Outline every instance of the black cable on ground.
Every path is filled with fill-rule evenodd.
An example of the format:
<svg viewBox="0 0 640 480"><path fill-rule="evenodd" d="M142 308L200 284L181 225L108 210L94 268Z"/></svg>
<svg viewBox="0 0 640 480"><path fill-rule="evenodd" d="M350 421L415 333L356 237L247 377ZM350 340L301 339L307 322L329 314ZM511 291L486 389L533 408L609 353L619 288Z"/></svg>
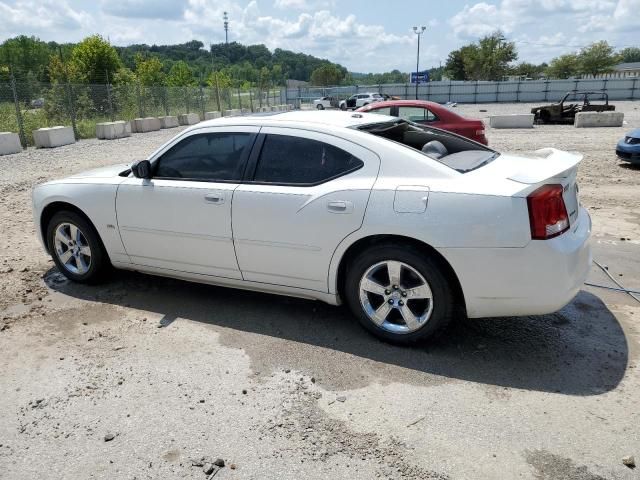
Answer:
<svg viewBox="0 0 640 480"><path fill-rule="evenodd" d="M596 284L585 282L585 285L617 291L623 292L629 295L635 300L640 303L640 297L635 296L640 294L640 292L638 291L628 289L609 273L608 268L602 265L595 260L592 262L599 267L619 288L617 288Z"/></svg>

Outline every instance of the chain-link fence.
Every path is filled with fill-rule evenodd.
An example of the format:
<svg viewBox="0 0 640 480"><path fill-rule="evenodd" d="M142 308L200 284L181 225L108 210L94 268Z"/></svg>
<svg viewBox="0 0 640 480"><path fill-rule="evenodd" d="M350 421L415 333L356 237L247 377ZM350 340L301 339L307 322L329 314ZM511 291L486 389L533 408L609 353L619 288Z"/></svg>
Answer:
<svg viewBox="0 0 640 480"><path fill-rule="evenodd" d="M264 107L282 104L283 92L278 88L266 90L230 88L220 88L205 86L182 87L148 86L137 84L94 84L42 83L35 81L17 81L11 76L9 82L0 82L0 131L19 133L23 147L33 145L33 131L40 128L61 125L73 127L76 139L96 137L96 123L119 120L196 113L203 119L206 112L239 109L252 112L260 111Z"/></svg>

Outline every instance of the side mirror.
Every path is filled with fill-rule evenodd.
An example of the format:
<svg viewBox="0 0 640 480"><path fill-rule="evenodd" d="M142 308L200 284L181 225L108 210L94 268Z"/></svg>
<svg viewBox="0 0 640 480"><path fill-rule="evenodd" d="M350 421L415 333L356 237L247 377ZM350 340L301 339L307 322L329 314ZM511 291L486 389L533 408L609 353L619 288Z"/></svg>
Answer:
<svg viewBox="0 0 640 480"><path fill-rule="evenodd" d="M138 178L147 179L151 178L151 163L147 160L141 160L136 162L131 165L131 170L134 176L134 177Z"/></svg>

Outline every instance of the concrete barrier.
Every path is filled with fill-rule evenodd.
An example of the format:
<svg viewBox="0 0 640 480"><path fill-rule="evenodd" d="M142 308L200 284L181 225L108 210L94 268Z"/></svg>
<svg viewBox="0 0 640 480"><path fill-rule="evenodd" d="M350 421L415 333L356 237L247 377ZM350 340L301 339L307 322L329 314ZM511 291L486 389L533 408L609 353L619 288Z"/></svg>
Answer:
<svg viewBox="0 0 640 480"><path fill-rule="evenodd" d="M224 115L225 117L232 116L237 116L241 115L241 110L239 109L229 109L231 110L226 110L224 111Z"/></svg>
<svg viewBox="0 0 640 480"><path fill-rule="evenodd" d="M534 114L509 114L505 115L493 115L489 117L490 121L490 126L497 129L514 128L533 128L533 124Z"/></svg>
<svg viewBox="0 0 640 480"><path fill-rule="evenodd" d="M163 117L159 117L161 129L174 128L179 126L178 116L165 116Z"/></svg>
<svg viewBox="0 0 640 480"><path fill-rule="evenodd" d="M96 137L99 139L104 139L109 140L128 137L131 136L131 126L130 122L122 121L117 121L113 122L105 122L96 124Z"/></svg>
<svg viewBox="0 0 640 480"><path fill-rule="evenodd" d="M295 109L293 108L295 108L293 104L288 104L287 107L288 107L288 111L291 111Z"/></svg>
<svg viewBox="0 0 640 480"><path fill-rule="evenodd" d="M33 131L33 137L36 148L52 148L75 143L75 137L72 127L56 126L49 128L43 128Z"/></svg>
<svg viewBox="0 0 640 480"><path fill-rule="evenodd" d="M135 133L143 133L160 130L161 126L160 120L155 117L147 117L145 118L137 118L134 120L135 126Z"/></svg>
<svg viewBox="0 0 640 480"><path fill-rule="evenodd" d="M189 114L184 114L178 115L178 120L180 125L193 125L199 123L200 121L199 115L196 113L187 113Z"/></svg>
<svg viewBox="0 0 640 480"><path fill-rule="evenodd" d="M210 120L220 118L222 115L223 114L219 111L213 111L209 112L205 112L205 120Z"/></svg>
<svg viewBox="0 0 640 480"><path fill-rule="evenodd" d="M250 114L252 113L250 109L246 108L242 108L241 110L241 114L244 115Z"/></svg>
<svg viewBox="0 0 640 480"><path fill-rule="evenodd" d="M574 124L575 128L602 127L619 127L623 125L624 113L612 111L613 112L578 112L575 117Z"/></svg>
<svg viewBox="0 0 640 480"><path fill-rule="evenodd" d="M0 155L5 155L17 153L21 152L22 148L19 137L17 133L7 132L0 132Z"/></svg>

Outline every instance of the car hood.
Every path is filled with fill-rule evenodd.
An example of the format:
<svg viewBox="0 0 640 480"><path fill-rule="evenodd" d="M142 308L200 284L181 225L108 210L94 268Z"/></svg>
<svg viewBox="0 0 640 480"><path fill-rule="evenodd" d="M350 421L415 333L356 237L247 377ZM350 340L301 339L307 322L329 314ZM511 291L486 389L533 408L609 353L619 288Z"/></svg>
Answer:
<svg viewBox="0 0 640 480"><path fill-rule="evenodd" d="M632 130L625 135L625 137L640 138L640 128L635 128L637 129Z"/></svg>
<svg viewBox="0 0 640 480"><path fill-rule="evenodd" d="M128 168L129 164L116 164L118 165L113 165L94 169L79 173L73 175L67 178L79 179L82 178L109 178L117 176Z"/></svg>

